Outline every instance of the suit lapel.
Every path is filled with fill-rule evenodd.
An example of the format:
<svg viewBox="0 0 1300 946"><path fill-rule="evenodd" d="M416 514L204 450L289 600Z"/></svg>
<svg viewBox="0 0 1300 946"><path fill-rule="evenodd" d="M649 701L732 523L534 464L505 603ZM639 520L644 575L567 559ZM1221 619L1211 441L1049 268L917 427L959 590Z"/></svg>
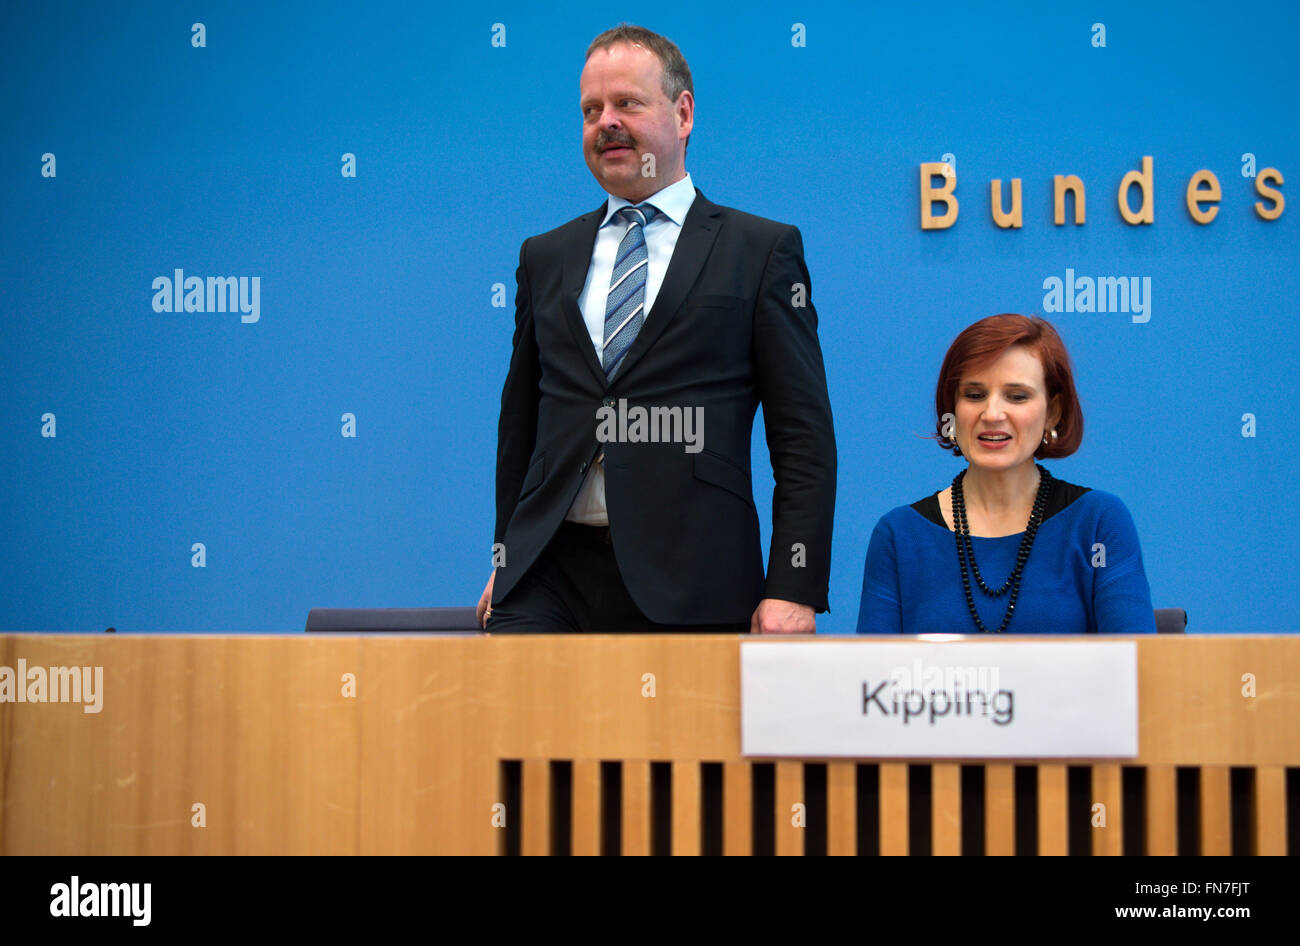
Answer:
<svg viewBox="0 0 1300 946"><path fill-rule="evenodd" d="M600 207L575 221L576 234L573 247L564 256L561 285L563 315L573 336L574 342L588 368L592 371L602 390L607 386L607 379L592 343L591 336L579 306L579 298L585 284L598 231L608 205L604 202Z"/></svg>
<svg viewBox="0 0 1300 946"><path fill-rule="evenodd" d="M614 377L615 381L625 376L645 352L655 343L678 312L688 293L695 283L711 250L719 229L720 209L705 198L697 187L695 199L692 203L683 224L662 284L647 318Z"/></svg>
<svg viewBox="0 0 1300 946"><path fill-rule="evenodd" d="M614 379L622 378L660 336L675 316L698 277L718 234L720 211L718 206L707 200L698 189L685 219L663 281L646 321L624 357ZM575 222L577 234L572 248L564 256L562 278L562 309L576 346L603 390L610 386L594 347L579 305L579 298L585 283L599 227L608 205L604 204Z"/></svg>

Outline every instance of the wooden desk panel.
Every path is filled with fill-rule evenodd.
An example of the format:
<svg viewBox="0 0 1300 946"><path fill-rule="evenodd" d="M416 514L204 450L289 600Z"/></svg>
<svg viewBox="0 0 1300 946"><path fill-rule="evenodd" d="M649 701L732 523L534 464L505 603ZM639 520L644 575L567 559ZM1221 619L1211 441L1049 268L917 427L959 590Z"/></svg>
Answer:
<svg viewBox="0 0 1300 946"><path fill-rule="evenodd" d="M523 761L524 810L505 814L522 820L525 851L550 847L549 826L536 823L554 808L550 761L573 762L575 850L591 851L601 828L599 760L623 762L624 846L649 850L654 800L647 762L675 762L673 793L698 807L699 779L681 763L731 763L722 767L723 850L750 850L751 781L739 755L739 637L670 635L613 637L2 635L0 666L103 666L103 709L94 715L78 704L0 703L0 852L29 854L496 853L500 847L501 761ZM1260 850L1284 850L1285 767L1300 765L1300 637L1168 637L1139 639L1140 756L1122 765L1154 767L1147 795L1157 801L1150 836L1162 851L1172 844L1167 797L1175 765L1201 768L1202 829L1209 849L1222 850L1228 766L1257 768L1255 844ZM830 851L844 854L859 830L842 820L855 817L853 762L838 761L830 771ZM790 807L802 790L801 765L777 769L775 842L781 850L803 851L790 829ZM1063 850L1064 760L1046 760L1042 778L1051 790L1038 816L1052 825L1050 852ZM995 803L987 827L998 851L1007 848L1007 783L994 768ZM951 852L960 836L960 810L932 810L938 851ZM907 811L907 797L883 767L880 790L890 812ZM934 805L961 805L952 770L940 769ZM907 824L891 819L880 835L885 850L907 850ZM680 813L667 831L693 852L695 835ZM1115 791L1120 766L1111 762L1102 783ZM1255 675L1256 696L1242 696L1242 675ZM195 805L202 805L206 827L194 827ZM823 637L827 646L845 645L845 638Z"/></svg>

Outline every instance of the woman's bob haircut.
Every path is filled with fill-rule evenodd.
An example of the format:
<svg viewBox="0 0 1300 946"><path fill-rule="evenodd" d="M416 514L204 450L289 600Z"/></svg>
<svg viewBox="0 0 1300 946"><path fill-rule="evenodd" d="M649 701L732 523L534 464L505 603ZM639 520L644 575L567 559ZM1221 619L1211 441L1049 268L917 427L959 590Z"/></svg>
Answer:
<svg viewBox="0 0 1300 946"><path fill-rule="evenodd" d="M935 395L936 419L936 438L941 446L959 456L960 452L954 440L944 435L945 415L955 416L955 404L958 386L963 377L980 370L992 363L1013 346L1022 345L1038 357L1042 365L1048 403L1058 397L1061 414L1054 439L1048 433L1048 444L1041 444L1035 454L1036 459L1053 459L1066 457L1078 450L1083 434L1083 416L1074 383L1068 352L1054 327L1044 319L1016 314L998 314L982 319L963 330L952 343L942 363Z"/></svg>

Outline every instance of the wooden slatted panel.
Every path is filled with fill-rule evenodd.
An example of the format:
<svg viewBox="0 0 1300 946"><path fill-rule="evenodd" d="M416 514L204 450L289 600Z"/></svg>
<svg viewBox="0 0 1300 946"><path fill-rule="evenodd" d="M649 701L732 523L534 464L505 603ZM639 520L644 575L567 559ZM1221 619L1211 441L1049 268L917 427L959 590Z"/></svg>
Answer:
<svg viewBox="0 0 1300 946"><path fill-rule="evenodd" d="M523 809L521 853L526 856L547 856L551 854L551 785L549 761L544 759L525 759L522 763L522 797Z"/></svg>
<svg viewBox="0 0 1300 946"><path fill-rule="evenodd" d="M827 763L827 853L831 856L851 856L857 853L857 819L856 766L853 762L840 762Z"/></svg>
<svg viewBox="0 0 1300 946"><path fill-rule="evenodd" d="M1230 769L1226 766L1205 766L1200 768L1200 854L1215 856L1229 855L1231 851L1231 822Z"/></svg>
<svg viewBox="0 0 1300 946"><path fill-rule="evenodd" d="M1285 789L1286 770L1281 766L1260 766L1255 771L1252 826L1252 854L1271 856L1284 856L1286 852L1286 840L1287 820Z"/></svg>
<svg viewBox="0 0 1300 946"><path fill-rule="evenodd" d="M1176 767L1169 765L1154 765L1145 768L1145 785L1144 854L1151 856L1177 856L1177 808Z"/></svg>
<svg viewBox="0 0 1300 946"><path fill-rule="evenodd" d="M507 760L497 760L497 786L495 797L498 802L494 802L492 823L495 830L495 844L493 852L495 856L506 856L508 851L508 830L521 822L522 810L514 811L509 809L507 800L508 796Z"/></svg>
<svg viewBox="0 0 1300 946"><path fill-rule="evenodd" d="M805 851L805 827L796 825L796 813L798 825L806 825L807 814L803 788L803 764L799 762L780 761L775 764L775 853L779 856L802 856Z"/></svg>
<svg viewBox="0 0 1300 946"><path fill-rule="evenodd" d="M1015 853L1014 765L1007 763L992 763L985 766L985 832L986 854L990 856L1009 856Z"/></svg>
<svg viewBox="0 0 1300 946"><path fill-rule="evenodd" d="M960 786L961 766L955 763L937 763L932 766L932 853L936 856L955 856L961 854L961 795Z"/></svg>
<svg viewBox="0 0 1300 946"><path fill-rule="evenodd" d="M84 715L74 706L35 712L0 703L0 853L21 855L486 854L496 849L502 834L485 815L500 800L498 759L650 759L739 761L739 635L498 635L490 637L289 635L285 636L0 634L0 666L103 665L111 693L100 714ZM1292 635L1141 635L1138 641L1140 699L1138 764L1149 768L1148 851L1172 851L1176 845L1174 766L1271 767L1257 782L1253 831L1260 847L1283 843L1275 827L1285 820L1278 771L1300 764L1300 689L1300 637ZM1257 699L1244 701L1224 668L1271 667ZM237 817L218 818L198 833L182 815L195 797ZM750 806L747 796L728 838L748 849ZM643 699L640 680L649 667L677 682ZM368 681L353 699L338 699L341 673L358 673ZM522 843L526 809L523 786L506 818ZM291 687L275 685L277 667L303 668ZM596 804L578 804L575 837L582 837L581 818L595 818ZM546 825L550 805L532 790L527 799Z"/></svg>
<svg viewBox="0 0 1300 946"><path fill-rule="evenodd" d="M729 856L747 856L752 854L752 771L750 763L742 761L728 761L723 766L724 792L724 810L723 853Z"/></svg>
<svg viewBox="0 0 1300 946"><path fill-rule="evenodd" d="M596 760L575 760L573 764L573 785L572 824L573 834L572 851L575 856L598 856L601 852L601 791L600 762Z"/></svg>
<svg viewBox="0 0 1300 946"><path fill-rule="evenodd" d="M1099 764L1092 767L1091 780L1092 795L1089 814L1093 856L1118 856L1123 854L1122 783L1122 770L1118 764ZM1104 826L1098 826L1099 814L1092 808L1098 804L1104 805Z"/></svg>
<svg viewBox="0 0 1300 946"><path fill-rule="evenodd" d="M880 829L880 854L885 855L907 855L909 851L908 765L904 763L882 763L879 767Z"/></svg>
<svg viewBox="0 0 1300 946"><path fill-rule="evenodd" d="M1037 773L1038 787L1038 855L1043 856L1068 856L1068 768L1064 764L1039 764Z"/></svg>
<svg viewBox="0 0 1300 946"><path fill-rule="evenodd" d="M673 761L672 766L672 854L676 856L698 856L701 852L701 764L693 761Z"/></svg>
<svg viewBox="0 0 1300 946"><path fill-rule="evenodd" d="M652 806L651 802L650 763L645 760L625 760L622 764L622 854L629 856L643 856L650 855Z"/></svg>

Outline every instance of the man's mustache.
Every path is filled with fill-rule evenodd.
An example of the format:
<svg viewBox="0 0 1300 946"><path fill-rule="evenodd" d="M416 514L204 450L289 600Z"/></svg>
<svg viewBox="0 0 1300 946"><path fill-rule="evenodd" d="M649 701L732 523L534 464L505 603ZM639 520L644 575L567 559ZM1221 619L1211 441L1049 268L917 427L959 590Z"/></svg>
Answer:
<svg viewBox="0 0 1300 946"><path fill-rule="evenodd" d="M630 138L626 139L620 138L611 138L600 135L597 140L595 146L597 151L603 151L612 146L617 145L627 147L634 147L634 143Z"/></svg>

